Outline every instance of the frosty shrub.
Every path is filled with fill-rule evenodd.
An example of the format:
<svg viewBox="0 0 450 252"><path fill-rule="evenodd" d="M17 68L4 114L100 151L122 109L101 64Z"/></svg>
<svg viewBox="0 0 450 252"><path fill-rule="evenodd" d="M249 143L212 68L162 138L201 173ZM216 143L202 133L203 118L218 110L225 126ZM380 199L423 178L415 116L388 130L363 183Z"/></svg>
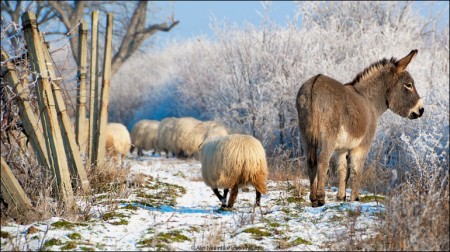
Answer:
<svg viewBox="0 0 450 252"><path fill-rule="evenodd" d="M362 181L369 189L391 195L387 202L386 220L382 226L387 230L389 225L396 229L408 224L409 219L419 219L417 225L408 235L405 246L386 246L385 249L427 249L421 246L428 238L423 235L418 223L423 227L433 229L433 236L440 238L428 248L448 249L448 237L444 238L438 223L448 223L448 206L436 210L435 205L448 195L449 138L449 29L447 20L444 29L437 29L441 16L425 18L415 11L411 2L299 2L296 16L285 28L277 25L266 15L259 25L247 23L240 26L216 20L211 25L215 34L213 38L201 37L187 41L175 42L157 52L152 52L138 57L129 64L134 64L133 70L119 73L120 78L132 79L127 90L138 90L136 98L140 103L126 108L135 117L127 119L128 127L141 118L160 119L169 116L189 116L220 121L236 131L252 135L261 140L268 154L273 160L299 157L303 155L299 137L295 98L302 82L319 73L330 76L343 83L347 83L372 63L383 58L400 57L416 48L420 52L408 68L415 81L415 85L424 102L425 113L420 119L411 121L388 111L379 119L377 131L366 164L368 181ZM128 99L125 91L122 98L114 101L112 106L119 107L133 99ZM418 210L402 213L401 208ZM416 241L409 242L412 236Z"/></svg>
<svg viewBox="0 0 450 252"><path fill-rule="evenodd" d="M129 128L139 119L160 119L170 116L191 116L201 119L212 119L220 121L236 131L252 135L261 140L269 154L273 154L279 146L290 151L293 156L301 156L302 148L299 142L297 115L294 103L298 89L305 80L318 73L328 75L345 84L372 63L383 58L399 57L415 48L420 49L417 58L408 68L415 79L417 88L425 103L425 117L415 121L402 118L388 111L380 118L378 130L368 160L384 167L402 166L407 160L400 160L408 150L401 147L404 142L400 136L407 133L418 144L423 143L444 157L448 149L448 27L439 32L435 25L437 18L426 20L412 10L412 3L398 2L343 2L339 3L305 2L298 5L298 20L294 18L287 27L280 27L265 16L260 26L247 23L241 27L216 20L212 24L215 38L199 37L191 40L173 43L162 49L138 56L120 71L113 81L110 118L116 121L125 121Z"/></svg>

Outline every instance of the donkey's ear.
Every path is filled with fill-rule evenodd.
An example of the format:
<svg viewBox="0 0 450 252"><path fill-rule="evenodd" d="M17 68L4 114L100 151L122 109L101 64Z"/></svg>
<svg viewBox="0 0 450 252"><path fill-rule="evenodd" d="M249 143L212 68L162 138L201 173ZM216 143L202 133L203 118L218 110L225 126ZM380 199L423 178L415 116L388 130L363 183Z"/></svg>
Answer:
<svg viewBox="0 0 450 252"><path fill-rule="evenodd" d="M412 50L408 55L401 59L396 62L396 72L397 74L403 72L414 57L418 52L418 50L416 49L414 50Z"/></svg>

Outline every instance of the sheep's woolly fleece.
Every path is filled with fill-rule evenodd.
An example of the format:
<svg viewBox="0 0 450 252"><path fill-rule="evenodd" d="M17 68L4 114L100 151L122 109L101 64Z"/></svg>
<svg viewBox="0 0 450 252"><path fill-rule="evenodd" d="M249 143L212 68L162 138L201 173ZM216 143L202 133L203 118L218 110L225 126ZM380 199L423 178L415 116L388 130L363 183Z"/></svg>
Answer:
<svg viewBox="0 0 450 252"><path fill-rule="evenodd" d="M139 120L133 127L130 134L131 140L135 147L142 150L152 150L157 148L158 135L158 131L160 122L155 120Z"/></svg>
<svg viewBox="0 0 450 252"><path fill-rule="evenodd" d="M160 150L167 152L172 152L174 151L173 140L172 138L174 134L173 135L175 124L178 119L173 117L169 117L171 118L166 118L161 121L159 126L158 133L158 146Z"/></svg>
<svg viewBox="0 0 450 252"><path fill-rule="evenodd" d="M199 162L191 160L185 161L172 158L150 157L144 151L144 157L138 158L134 156L127 160L132 167L129 175L146 174L146 184L139 188L133 190L129 197L120 200L117 209L106 209L110 205L101 201L107 194L96 195L96 200L92 201L79 199L78 203L82 209L89 210L90 221L82 222L67 222L57 217L27 225L20 225L3 221L1 228L1 251L20 250L90 250L94 251L177 250L302 250L342 250L343 244L350 241L357 242L375 235L380 213L384 212L384 206L376 201L360 202L336 202L336 188L327 188L327 205L316 208L309 207L308 192L299 196L297 187L309 188L308 180L294 181L268 181L268 194L262 196L260 208L253 209L254 199L254 190L240 192L233 212L219 212L220 203L217 198L201 179L201 167ZM153 208L135 203L130 206L127 202L143 202L152 200Z"/></svg>
<svg viewBox="0 0 450 252"><path fill-rule="evenodd" d="M234 134L231 135L215 138L204 143L202 147L200 156L202 167L202 176L206 184L212 188L232 188L236 183L241 187L245 187L251 184L263 194L267 193L267 187L266 185L268 173L265 150L260 142L256 138L246 135Z"/></svg>
<svg viewBox="0 0 450 252"><path fill-rule="evenodd" d="M131 140L130 135L127 129L123 124L117 123L108 123L106 131L106 148L110 154L110 155L117 156L117 155L126 156L130 150L131 144Z"/></svg>

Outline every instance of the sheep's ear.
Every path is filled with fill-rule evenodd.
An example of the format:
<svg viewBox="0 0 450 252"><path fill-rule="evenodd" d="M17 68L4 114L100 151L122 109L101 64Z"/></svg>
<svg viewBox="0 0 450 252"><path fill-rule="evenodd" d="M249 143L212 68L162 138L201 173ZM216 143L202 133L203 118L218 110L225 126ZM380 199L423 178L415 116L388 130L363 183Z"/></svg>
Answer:
<svg viewBox="0 0 450 252"><path fill-rule="evenodd" d="M406 68L411 61L418 52L418 50L416 49L414 50L412 50L408 55L401 59L396 62L396 73L398 74L406 70Z"/></svg>

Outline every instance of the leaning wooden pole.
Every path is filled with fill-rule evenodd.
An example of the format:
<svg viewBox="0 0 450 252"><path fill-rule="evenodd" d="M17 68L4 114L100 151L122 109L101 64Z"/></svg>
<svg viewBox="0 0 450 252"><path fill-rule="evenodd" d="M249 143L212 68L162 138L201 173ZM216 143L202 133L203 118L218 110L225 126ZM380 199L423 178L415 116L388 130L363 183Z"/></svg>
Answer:
<svg viewBox="0 0 450 252"><path fill-rule="evenodd" d="M100 108L99 129L99 138L97 152L98 150L97 159L97 163L99 166L103 163L105 155L106 133L106 128L108 121L108 113L109 97L111 74L112 45L113 18L113 14L108 12L107 17L107 28L105 42L105 51L104 56L103 75L102 81L101 102Z"/></svg>
<svg viewBox="0 0 450 252"><path fill-rule="evenodd" d="M60 90L60 86L61 78L57 78L53 61L48 50L48 46L41 33L41 39L44 43L44 55L48 72L50 76L50 81L55 101L56 101L56 108L58 115L58 121L61 127L62 137L69 167L73 184L80 187L85 193L89 192L89 184L85 170L82 161L79 148L76 142L74 131L68 115L64 100Z"/></svg>
<svg viewBox="0 0 450 252"><path fill-rule="evenodd" d="M67 206L71 207L73 204L73 194L66 154L64 150L60 127L58 122L57 115L56 106L46 66L44 53L38 30L35 14L31 12L26 12L22 17L24 36L27 44L30 60L31 68L36 74L37 78L37 82L35 86L39 105L42 110L43 120L43 129L48 155L53 162L50 169L54 174L56 179L55 188L56 197Z"/></svg>
<svg viewBox="0 0 450 252"><path fill-rule="evenodd" d="M29 100L29 92L27 87L19 80L13 64L9 60L8 62L9 56L2 48L1 53L1 61L6 63L2 65L2 75L5 81L15 92L18 96L19 115L21 119L21 121L28 136L31 144L35 152L42 171L45 178L47 177L47 170L51 163L49 159L44 137L42 127L38 120L33 110Z"/></svg>
<svg viewBox="0 0 450 252"><path fill-rule="evenodd" d="M79 28L79 41L78 64L78 83L79 83L77 91L76 124L75 122L76 134L76 140L82 154L86 151L86 139L83 139L84 134L85 130L86 120L86 86L87 64L87 23L83 20Z"/></svg>
<svg viewBox="0 0 450 252"><path fill-rule="evenodd" d="M94 11L92 14L91 44L91 53L90 76L90 103L89 122L88 147L88 159L85 166L94 166L97 159L96 158L98 142L98 82L97 73L98 65L97 61L98 45L98 12Z"/></svg>
<svg viewBox="0 0 450 252"><path fill-rule="evenodd" d="M15 210L16 214L24 214L28 211L32 209L32 205L30 200L27 196L12 172L10 168L2 156L1 158L1 190L2 196L5 201L8 205L8 208Z"/></svg>

